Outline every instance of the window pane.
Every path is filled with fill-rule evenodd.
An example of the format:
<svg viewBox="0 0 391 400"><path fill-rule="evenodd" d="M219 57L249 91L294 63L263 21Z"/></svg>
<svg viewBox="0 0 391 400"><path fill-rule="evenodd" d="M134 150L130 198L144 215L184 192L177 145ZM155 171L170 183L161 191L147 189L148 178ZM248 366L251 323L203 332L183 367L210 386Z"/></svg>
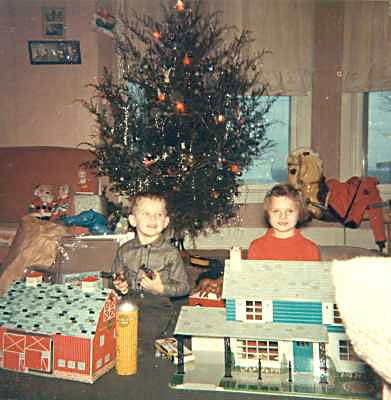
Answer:
<svg viewBox="0 0 391 400"><path fill-rule="evenodd" d="M367 176L376 176L380 183L391 183L391 90L384 92L370 92L368 95L368 135L367 172Z"/></svg>
<svg viewBox="0 0 391 400"><path fill-rule="evenodd" d="M277 98L267 116L268 119L273 122L267 132L267 136L275 142L275 147L264 154L260 158L255 160L249 170L243 174L243 180L245 184L266 184L287 181L287 170L286 161L289 153L290 117L290 96L282 96Z"/></svg>

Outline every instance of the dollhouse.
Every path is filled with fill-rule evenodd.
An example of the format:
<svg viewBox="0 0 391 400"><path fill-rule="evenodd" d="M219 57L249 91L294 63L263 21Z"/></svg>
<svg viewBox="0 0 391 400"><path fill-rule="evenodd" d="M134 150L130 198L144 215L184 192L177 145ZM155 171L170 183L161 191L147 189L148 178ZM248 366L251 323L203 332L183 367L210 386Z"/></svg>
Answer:
<svg viewBox="0 0 391 400"><path fill-rule="evenodd" d="M102 289L98 287L93 291L89 285L87 290L71 285L41 283L31 286L26 282L16 282L0 300L0 368L26 373L92 383L115 365L115 314L116 300L109 289Z"/></svg>
<svg viewBox="0 0 391 400"><path fill-rule="evenodd" d="M361 381L366 381L367 367L355 354L346 333L336 304L331 274L331 262L266 261L242 260L231 253L231 260L226 262L222 297L225 301L225 307L182 307L175 330L179 352L185 337L191 337L191 346L195 359L193 370L184 372L183 364L178 363L178 372L172 380L172 387L188 389L197 387L212 390L242 390L290 393L297 395L304 392L314 395L325 391L334 398L353 398L349 388L360 380L360 396L374 390L374 386L361 385Z"/></svg>

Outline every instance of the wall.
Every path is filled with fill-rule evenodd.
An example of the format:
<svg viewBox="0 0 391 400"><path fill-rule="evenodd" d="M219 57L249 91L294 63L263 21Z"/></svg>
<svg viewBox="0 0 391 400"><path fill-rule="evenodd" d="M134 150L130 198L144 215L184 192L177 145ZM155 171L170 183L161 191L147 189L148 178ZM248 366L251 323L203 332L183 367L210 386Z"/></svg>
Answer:
<svg viewBox="0 0 391 400"><path fill-rule="evenodd" d="M92 15L100 5L110 7L110 1L82 0L68 0L64 2L53 0L0 0L0 23L2 35L0 37L0 75L2 79L2 89L0 93L0 101L2 112L0 116L0 147L34 145L76 147L79 143L91 140L92 126L91 116L76 100L89 98L93 91L85 86L95 80L104 65L112 66L113 54L110 37L93 30L90 24ZM82 65L30 65L27 40L53 40L43 35L42 29L41 6L65 7L65 33L64 40L80 40Z"/></svg>

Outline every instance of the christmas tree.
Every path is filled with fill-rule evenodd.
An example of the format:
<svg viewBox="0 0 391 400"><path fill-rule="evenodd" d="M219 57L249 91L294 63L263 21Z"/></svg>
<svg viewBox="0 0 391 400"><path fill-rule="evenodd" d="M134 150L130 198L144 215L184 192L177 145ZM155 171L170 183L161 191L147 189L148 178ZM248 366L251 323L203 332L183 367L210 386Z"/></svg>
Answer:
<svg viewBox="0 0 391 400"><path fill-rule="evenodd" d="M98 124L100 140L93 148L96 158L93 164L99 174L110 177L113 191L130 197L139 192L147 191L165 193L172 207L170 211L175 237L182 238L187 234L194 237L207 228L216 228L233 216L235 211L235 197L238 193L241 173L250 167L253 158L262 154L273 145L265 134L270 122L265 118L273 101L267 94L267 85L261 82L261 64L263 53L251 54L249 47L252 41L250 32L244 31L235 37L233 28L220 24L221 12L203 15L200 2L186 2L179 0L170 6L162 6L164 16L161 22L134 12L131 18L120 17L114 40L121 67L120 76L114 79L113 74L106 69L101 80L93 86L97 94L84 104L95 117Z"/></svg>

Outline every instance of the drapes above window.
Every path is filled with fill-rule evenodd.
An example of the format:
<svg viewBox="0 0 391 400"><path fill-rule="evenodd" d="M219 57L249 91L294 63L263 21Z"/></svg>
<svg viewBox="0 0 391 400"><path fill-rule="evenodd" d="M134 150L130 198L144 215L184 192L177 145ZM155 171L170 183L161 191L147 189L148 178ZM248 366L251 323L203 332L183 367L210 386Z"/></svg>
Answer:
<svg viewBox="0 0 391 400"><path fill-rule="evenodd" d="M348 92L361 92L379 90L391 90L391 17L389 14L389 5L387 1L371 1L357 0L353 2L345 1L344 22L343 67L343 91Z"/></svg>
<svg viewBox="0 0 391 400"><path fill-rule="evenodd" d="M203 5L206 12L222 11L222 24L234 26L238 29L238 33L243 30L251 30L254 40L252 51L271 50L263 59L263 69L265 80L269 85L271 94L294 95L306 95L312 88L313 22L314 6L314 0L204 0ZM153 0L120 0L125 2L127 11L134 9L141 14L146 14L157 19L161 18L160 2ZM165 4L170 4L169 0L164 0Z"/></svg>

